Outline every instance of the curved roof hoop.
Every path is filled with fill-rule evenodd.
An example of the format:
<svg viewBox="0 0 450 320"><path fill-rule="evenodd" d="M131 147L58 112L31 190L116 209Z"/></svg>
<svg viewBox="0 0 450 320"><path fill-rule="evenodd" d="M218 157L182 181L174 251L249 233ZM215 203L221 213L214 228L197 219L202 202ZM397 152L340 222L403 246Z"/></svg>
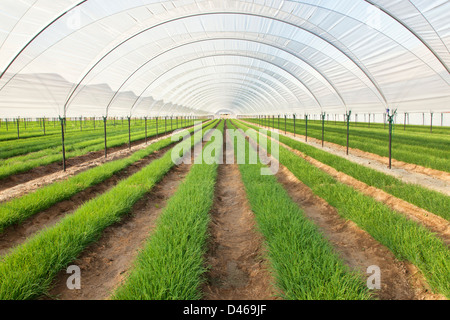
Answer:
<svg viewBox="0 0 450 320"><path fill-rule="evenodd" d="M386 9L376 4L374 1L370 0L362 0L364 1L371 5L375 7L404 27L406 29L418 39L435 57L442 65L447 71L449 73L450 73L450 69L443 60L440 56L423 38L405 23ZM441 40L442 43L442 39L439 37Z"/></svg>
<svg viewBox="0 0 450 320"><path fill-rule="evenodd" d="M258 68L253 66L245 66L238 64L215 64L217 65L204 66L200 67L187 71L183 72L181 75L177 75L167 80L168 81L169 81L174 78L180 76L184 76L192 72L196 72L203 69L216 67L220 67L224 66L226 67L230 66L246 68L247 69L251 69L261 73L262 75L266 75L272 79L279 83L280 86L285 88L287 92L290 92L294 98L295 98L300 102L295 94L287 85L282 83L281 81L270 74L265 70L266 72L262 71L262 68ZM286 80L290 82L290 80L286 79ZM233 72L227 72L230 73L235 73ZM276 73L274 72L272 71L272 73ZM194 80L197 79L196 77Z"/></svg>
<svg viewBox="0 0 450 320"><path fill-rule="evenodd" d="M241 92L241 94L250 100L254 100L256 96L257 101L258 100L259 100L262 98L264 98L266 101L265 105L268 102L270 104L272 103L265 97L261 96L261 98L256 94L252 92L246 91L242 89L240 92ZM227 95L229 96L236 97L232 95L231 94L230 96L228 91ZM249 106L252 110L251 104L249 104ZM191 94L194 92L192 91L189 93ZM187 101L190 103L190 100ZM236 91L235 89L232 90ZM223 93L223 91L220 92ZM223 96L223 95L224 94L220 95ZM188 98L191 99L193 98ZM261 101L262 103L262 100Z"/></svg>
<svg viewBox="0 0 450 320"><path fill-rule="evenodd" d="M246 55L234 54L212 54L214 55L209 55L193 59L183 62L168 70L164 73L153 80L144 90L139 96L134 103L131 108L130 113L133 109L150 87L152 85L163 76L169 72L187 63L211 57L221 57L225 56L244 57L257 60L270 64L283 71L289 74L299 82L309 94L312 98L312 100L316 102L321 109L322 107L320 102L312 91L306 86L304 82L285 68L281 67L276 64L272 62L267 61L263 59L250 56Z"/></svg>
<svg viewBox="0 0 450 320"><path fill-rule="evenodd" d="M202 13L189 15L172 19L153 25L153 26L140 31L132 35L115 46L93 64L90 69L86 72L77 84L71 91L64 105L64 113L66 110L67 106L75 93L81 85L81 84L98 65L113 52L127 42L144 33L155 28L172 22L181 20L192 17L212 15L239 15L254 16L269 19L290 25L296 28L301 29L311 34L332 46L344 55L360 70L364 73L377 90L386 106L388 104L387 99L381 88L371 74L360 64L334 44L326 39L322 36L295 24L284 20L259 14L236 12L215 12L213 13Z"/></svg>
<svg viewBox="0 0 450 320"><path fill-rule="evenodd" d="M363 0L366 2L378 8L388 15L393 19L399 23L424 44L428 49L440 62L449 73L449 67L444 63L442 59L426 41L419 35L407 25L395 16L385 9L380 6L376 5L373 1L367 0ZM18 53L8 66L7 69L11 66L20 54L45 30L57 21L75 8L82 5L84 3L88 1L86 0L75 5L56 18L29 41L26 46L23 47L20 53ZM328 8L324 8L319 6L315 6L317 7L331 11L335 11ZM341 12L336 11L337 14L346 15ZM0 75L0 79L6 71L6 70ZM306 3L304 4L311 5Z"/></svg>
<svg viewBox="0 0 450 320"><path fill-rule="evenodd" d="M234 80L239 81L243 80L247 83L249 83L254 86L258 86L259 90L267 90L267 93L274 96L277 95L288 104L289 102L285 97L275 90L266 84L264 85L261 84L262 81L256 81L252 80L247 82L245 78L239 78L224 77L224 73L221 73L221 80L228 80L219 83L224 84L231 84L237 82L232 82L229 80ZM211 83L211 79L206 79L208 80L203 80L195 84L183 89L182 91L186 93L178 99L182 101L185 97L187 92L188 92L192 89L197 85L201 85L207 83ZM210 75L204 75L191 80L194 81L198 80L212 76ZM181 88L190 82L186 82L179 86ZM173 95L175 96L178 94L174 91ZM181 90L181 89L177 88L176 90ZM168 98L169 102L171 100ZM256 76L251 77L255 78Z"/></svg>
<svg viewBox="0 0 450 320"><path fill-rule="evenodd" d="M133 76L154 60L163 55L172 51L183 47L188 45L217 40L239 40L251 42L266 45L270 47L275 48L288 54L302 61L313 69L324 78L326 82L330 85L334 92L334 94L338 96L338 98L345 108L346 104L342 96L339 92L335 86L323 73L310 63L286 49L271 44L267 44L261 41L243 39L230 37L225 38L219 37L221 38L212 38L197 40L182 44L169 49L164 51L153 57L140 66L126 78L126 80L122 83L109 102L107 106L107 110L109 108L121 90ZM77 96L75 94L74 98ZM315 77L314 75L311 76Z"/></svg>
<svg viewBox="0 0 450 320"><path fill-rule="evenodd" d="M183 99L187 99L185 103L182 99L179 100L188 105L195 102L195 98L190 97L195 93L202 92L201 90L208 89L209 91L210 87L216 87L220 91L219 87L220 83L216 84L212 83L200 87L199 87L195 90L193 90L189 91ZM256 95L258 94L271 105L276 105L270 100L273 100L273 97L268 98L259 91L255 89L255 94L251 89L249 93L249 94ZM237 88L231 88L230 86L230 92L240 92L245 91L244 88L239 89ZM248 85L236 85L239 86L246 87L252 89L250 88L253 88Z"/></svg>
<svg viewBox="0 0 450 320"><path fill-rule="evenodd" d="M254 109L250 103L248 101L241 99L239 102L240 107L241 105L241 109L240 111L242 112L247 109L254 110ZM215 94L211 94L211 95L207 97L205 95L204 99L212 99L212 101L217 100L220 98ZM227 97L231 98L235 96L233 96L227 93ZM159 114L164 106L158 111ZM206 113L208 112L206 110L202 110ZM169 110L171 110L170 108ZM242 106L243 105L245 106Z"/></svg>

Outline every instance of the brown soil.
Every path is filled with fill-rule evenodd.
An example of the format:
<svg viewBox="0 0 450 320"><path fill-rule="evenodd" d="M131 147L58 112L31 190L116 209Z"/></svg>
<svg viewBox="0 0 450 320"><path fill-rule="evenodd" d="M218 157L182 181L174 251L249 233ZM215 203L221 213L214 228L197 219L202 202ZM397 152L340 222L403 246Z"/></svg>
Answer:
<svg viewBox="0 0 450 320"><path fill-rule="evenodd" d="M418 207L411 204L406 201L395 197L381 190L366 184L360 181L314 159L282 143L279 144L292 152L333 177L340 182L352 187L365 194L386 205L397 212L401 213L410 219L419 223L428 228L444 241L448 245L450 245L450 223L443 218Z"/></svg>
<svg viewBox="0 0 450 320"><path fill-rule="evenodd" d="M416 267L409 263L398 261L390 250L376 241L366 232L357 227L355 223L342 219L334 208L313 193L307 186L302 183L286 168L281 166L277 176L278 180L285 188L291 197L303 210L305 215L317 225L347 265L367 277L367 267L375 265L381 268L382 289L376 292L377 297L382 300L447 300L444 296L432 293L425 280Z"/></svg>
<svg viewBox="0 0 450 320"><path fill-rule="evenodd" d="M444 296L432 293L424 278L415 266L407 262L398 261L390 250L382 245L351 221L341 218L335 208L331 206L324 200L314 195L311 189L298 180L287 168L279 164L280 169L276 175L277 179L284 187L290 196L303 210L305 215L316 224L334 247L339 255L351 269L356 270L365 277L369 276L366 272L369 266L378 266L381 270L382 289L376 292L376 296L382 300L447 300ZM271 157L270 161L277 161Z"/></svg>
<svg viewBox="0 0 450 320"><path fill-rule="evenodd" d="M6 201L12 197L16 197L32 191L45 185L81 172L107 161L116 160L125 157L130 154L128 143L121 146L108 149L108 159L104 159L104 150L95 152L91 152L81 156L68 159L66 159L66 164L67 172L63 172L62 159L61 154L61 162L51 164L31 169L29 171L11 176L1 180L0 189L0 202ZM146 147L145 143L145 139L131 142L132 152ZM171 132L163 137L149 137L147 141L151 143L170 137ZM12 190L10 195L2 191L18 186L26 183L30 183L24 187L16 190Z"/></svg>
<svg viewBox="0 0 450 320"><path fill-rule="evenodd" d="M124 281L139 251L154 229L157 219L165 207L167 202L176 191L179 185L188 173L191 166L182 164L173 170L154 188L150 194L133 206L132 214L128 215L119 223L106 229L99 241L87 248L77 260L71 264L81 268L81 290L68 290L66 283L68 276L64 269L59 273L54 282L52 288L44 299L73 300L103 300L108 299L118 285Z"/></svg>
<svg viewBox="0 0 450 320"><path fill-rule="evenodd" d="M86 202L106 192L115 186L122 180L127 178L141 170L155 160L160 158L173 146L168 146L131 165L100 184L91 187L73 196L69 199L58 203L50 208L34 215L22 223L8 228L0 235L0 256L4 255L11 249L24 242L32 235L46 227L50 227L58 222L66 215L74 212L80 206Z"/></svg>
<svg viewBox="0 0 450 320"><path fill-rule="evenodd" d="M136 152L170 136L170 135L155 139L154 139L147 144L139 144L132 147L130 152L128 148L115 152L109 152L106 159L103 154L100 158L96 158L67 168L66 172L60 171L20 184L10 188L4 189L0 193L0 203L5 202L32 192L49 184L69 178L94 167L99 166L107 162L113 161L125 158ZM45 170L46 167L41 167Z"/></svg>
<svg viewBox="0 0 450 320"><path fill-rule="evenodd" d="M419 184L427 188L450 195L450 173L424 167L414 164L407 163L393 159L392 162L392 169L388 169L389 158L384 157L357 149L350 148L348 157L346 154L346 147L329 142L325 142L325 147L322 148L322 141L309 137L307 144L316 147L328 152L345 158L351 161L382 172L391 175L408 183L412 183ZM306 144L304 136L296 134L295 136L289 132L285 135L281 130L279 133Z"/></svg>
<svg viewBox="0 0 450 320"><path fill-rule="evenodd" d="M158 218L164 209L168 200L173 196L181 183L189 172L192 165L182 164L173 168L152 190L149 194L135 204L130 214L125 217L118 223L105 229L100 239L85 250L72 264L81 268L81 290L68 290L66 283L68 276L65 270L61 270L52 285L52 289L41 299L46 300L107 300L114 291L126 278L139 252L154 229ZM184 156L193 160L196 154L190 152Z"/></svg>
<svg viewBox="0 0 450 320"><path fill-rule="evenodd" d="M264 259L263 238L256 230L255 218L247 200L244 186L242 182L240 172L237 164L223 164L219 167L214 206L211 213L212 219L209 232L211 236L206 260L211 268L207 276L207 283L203 286L204 300L274 300L276 294L272 285L273 280L268 268L268 264Z"/></svg>

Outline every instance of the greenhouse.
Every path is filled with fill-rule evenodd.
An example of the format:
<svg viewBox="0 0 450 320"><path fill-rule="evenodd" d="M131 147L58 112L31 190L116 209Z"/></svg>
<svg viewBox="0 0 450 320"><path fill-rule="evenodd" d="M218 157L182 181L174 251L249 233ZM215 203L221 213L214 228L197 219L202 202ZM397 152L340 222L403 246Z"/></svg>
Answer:
<svg viewBox="0 0 450 320"><path fill-rule="evenodd" d="M85 0L1 0L0 5L0 300L177 300L181 301L366 300L448 300L450 289L450 0ZM259 316L268 310L257 306L232 309L234 314ZM190 303L183 315L196 313ZM181 318L184 309L176 310Z"/></svg>

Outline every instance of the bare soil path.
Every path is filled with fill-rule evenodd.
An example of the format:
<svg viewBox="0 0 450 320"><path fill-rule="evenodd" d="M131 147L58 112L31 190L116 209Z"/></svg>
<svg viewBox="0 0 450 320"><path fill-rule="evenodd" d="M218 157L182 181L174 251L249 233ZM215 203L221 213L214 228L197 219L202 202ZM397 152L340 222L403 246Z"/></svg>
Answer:
<svg viewBox="0 0 450 320"><path fill-rule="evenodd" d="M215 200L211 214L213 219L210 228L211 239L206 259L211 267L210 271L207 275L207 283L203 286L204 300L276 300L272 277L268 269L268 263L264 260L263 238L256 230L255 218L247 199L238 164L221 164L219 168ZM226 156L224 153L224 161Z"/></svg>

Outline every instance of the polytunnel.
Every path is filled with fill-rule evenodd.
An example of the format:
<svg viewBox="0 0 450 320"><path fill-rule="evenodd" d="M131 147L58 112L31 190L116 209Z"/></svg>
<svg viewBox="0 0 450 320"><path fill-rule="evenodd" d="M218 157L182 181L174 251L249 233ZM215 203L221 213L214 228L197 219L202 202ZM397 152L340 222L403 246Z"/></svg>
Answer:
<svg viewBox="0 0 450 320"><path fill-rule="evenodd" d="M0 0L0 300L145 300L143 313L165 314L167 319L232 317L289 319L307 306L296 302L308 301L449 300L450 294L450 0ZM335 303L326 311L348 313L348 303ZM114 308L98 308L105 319L105 310L115 312ZM317 313L316 302L311 311Z"/></svg>
<svg viewBox="0 0 450 320"><path fill-rule="evenodd" d="M416 0L266 1L189 1L99 0L71 1L27 0L22 1L4 0L0 5L0 118L27 117L131 116L180 115L211 115L222 109L237 115L327 113L383 113L387 109L396 109L400 112L441 112L448 109L450 101L449 51L450 33L448 25L450 5L446 0L420 1Z"/></svg>

